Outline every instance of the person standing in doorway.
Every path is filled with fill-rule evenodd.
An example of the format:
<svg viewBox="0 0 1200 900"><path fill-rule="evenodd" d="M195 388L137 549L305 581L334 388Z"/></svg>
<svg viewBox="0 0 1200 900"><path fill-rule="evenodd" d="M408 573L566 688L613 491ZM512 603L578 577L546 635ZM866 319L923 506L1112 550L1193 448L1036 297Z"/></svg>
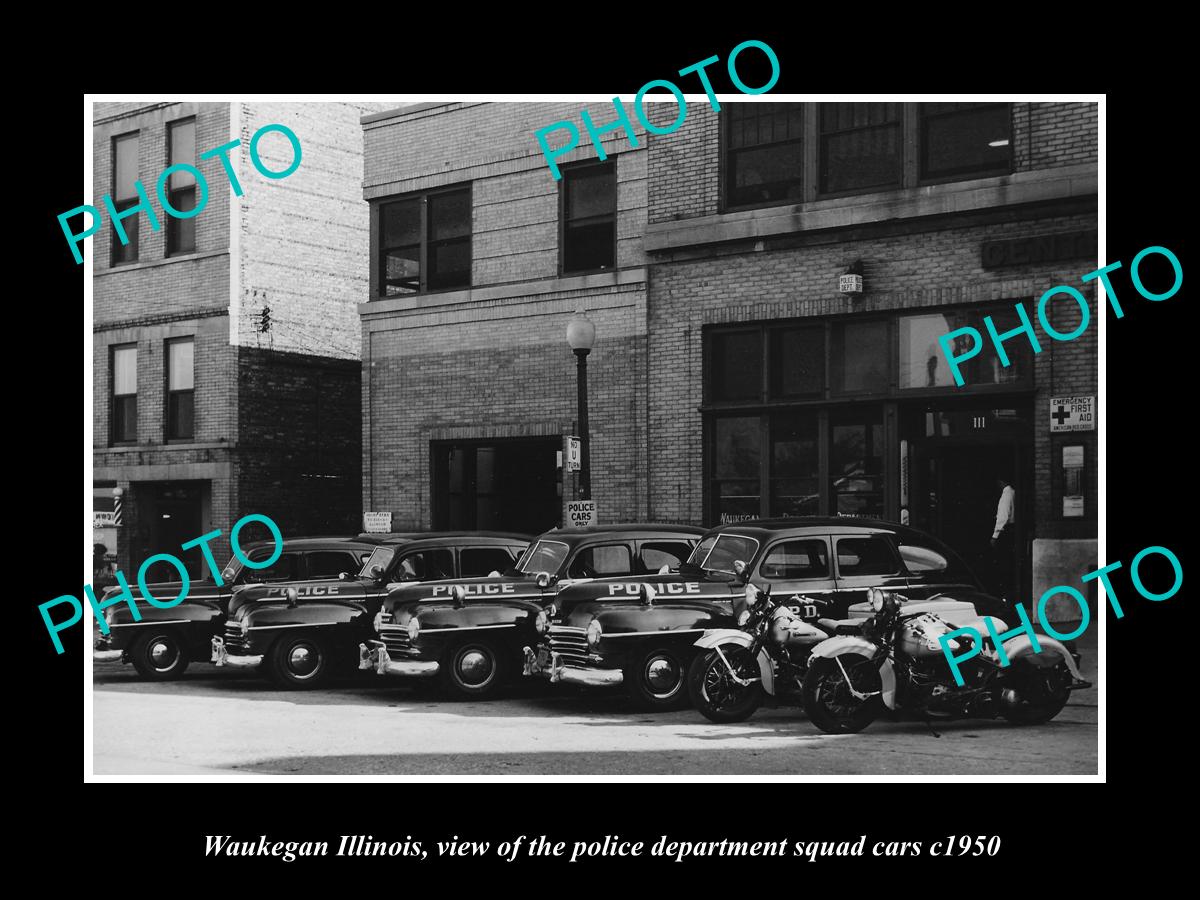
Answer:
<svg viewBox="0 0 1200 900"><path fill-rule="evenodd" d="M997 592L1006 599L1013 600L1012 574L1014 566L1015 524L1015 491L1007 475L1000 475L996 482L1000 494L996 510L995 521L990 543L993 553Z"/></svg>

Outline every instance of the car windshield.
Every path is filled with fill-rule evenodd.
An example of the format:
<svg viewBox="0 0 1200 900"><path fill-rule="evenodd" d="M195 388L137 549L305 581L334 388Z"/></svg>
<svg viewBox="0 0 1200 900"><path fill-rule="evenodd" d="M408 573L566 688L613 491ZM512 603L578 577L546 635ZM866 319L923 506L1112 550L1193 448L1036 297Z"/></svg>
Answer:
<svg viewBox="0 0 1200 900"><path fill-rule="evenodd" d="M375 549L370 556L364 563L357 577L372 577L371 573L374 566L380 566L383 572L387 572L395 552L395 548L380 546Z"/></svg>
<svg viewBox="0 0 1200 900"><path fill-rule="evenodd" d="M712 571L735 574L734 562L740 560L748 564L752 561L759 545L757 540L745 536L729 534L721 534L705 538L694 550L688 560L688 565Z"/></svg>
<svg viewBox="0 0 1200 900"><path fill-rule="evenodd" d="M545 571L551 574L556 574L568 554L568 546L563 543L552 541L538 540L526 550L515 566L516 571L523 574L534 574Z"/></svg>

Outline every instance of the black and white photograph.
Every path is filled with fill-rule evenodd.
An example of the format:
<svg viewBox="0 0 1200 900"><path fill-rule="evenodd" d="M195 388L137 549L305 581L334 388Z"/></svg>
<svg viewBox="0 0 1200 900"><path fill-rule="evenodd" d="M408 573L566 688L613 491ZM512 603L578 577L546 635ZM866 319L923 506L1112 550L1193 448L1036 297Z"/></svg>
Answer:
<svg viewBox="0 0 1200 900"><path fill-rule="evenodd" d="M91 591L68 629L69 603L42 612L53 640L90 647L90 777L222 779L605 776L810 778L1100 775L1105 593L1100 546L1103 406L1099 325L1108 304L1099 239L1103 95L831 95L817 100L766 91L747 73L707 94L693 75L618 100L269 98L91 99L89 204L61 217L65 254L86 257L91 338ZM1171 290L1170 251L1124 262L1121 301L1142 304L1127 279L1131 263L1149 294ZM1162 554L1141 562L1147 584L1171 563Z"/></svg>

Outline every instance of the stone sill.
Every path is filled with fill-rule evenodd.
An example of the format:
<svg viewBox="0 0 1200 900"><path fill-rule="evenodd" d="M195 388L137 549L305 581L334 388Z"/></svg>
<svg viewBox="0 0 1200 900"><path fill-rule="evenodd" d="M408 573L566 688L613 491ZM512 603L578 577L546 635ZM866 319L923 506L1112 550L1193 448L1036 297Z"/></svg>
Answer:
<svg viewBox="0 0 1200 900"><path fill-rule="evenodd" d="M168 257L160 259L108 267L103 269L94 270L93 277L98 278L105 276L142 270L167 265L187 262L229 255L229 249L206 251L183 255Z"/></svg>
<svg viewBox="0 0 1200 900"><path fill-rule="evenodd" d="M1098 166L1094 163L958 182L946 183L804 203L760 208L648 225L644 244L647 252L664 251L692 246L938 215L1097 195Z"/></svg>

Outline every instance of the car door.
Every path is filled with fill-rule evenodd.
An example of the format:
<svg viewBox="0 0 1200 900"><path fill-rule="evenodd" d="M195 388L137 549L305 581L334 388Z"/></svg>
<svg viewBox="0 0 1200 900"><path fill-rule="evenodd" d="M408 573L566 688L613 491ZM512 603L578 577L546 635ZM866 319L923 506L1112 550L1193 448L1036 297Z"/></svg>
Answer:
<svg viewBox="0 0 1200 900"><path fill-rule="evenodd" d="M308 552L305 556L306 572L306 580L323 580L336 579L344 572L352 575L360 570L362 563L365 559L364 553L347 550L316 550Z"/></svg>
<svg viewBox="0 0 1200 900"><path fill-rule="evenodd" d="M636 574L657 574L664 565L670 570L677 570L683 561L689 557L694 545L684 540L654 539L639 542L635 564Z"/></svg>
<svg viewBox="0 0 1200 900"><path fill-rule="evenodd" d="M459 549L459 564L460 576L464 578L489 577L493 572L502 574L512 566L514 559L508 547L501 545L486 545L484 546L464 546Z"/></svg>
<svg viewBox="0 0 1200 900"><path fill-rule="evenodd" d="M832 534L834 554L837 606L842 617L849 606L867 601L867 591L873 587L902 592L907 589L907 577L893 543L881 533Z"/></svg>
<svg viewBox="0 0 1200 900"><path fill-rule="evenodd" d="M772 596L807 620L834 615L837 611L837 589L830 560L829 538L825 536L786 537L768 545L751 580L760 588L770 584Z"/></svg>
<svg viewBox="0 0 1200 900"><path fill-rule="evenodd" d="M630 542L612 542L610 543L590 544L577 549L567 568L567 580L574 581L585 579L630 576L634 573L632 548ZM565 586L564 581L560 581L559 587Z"/></svg>

